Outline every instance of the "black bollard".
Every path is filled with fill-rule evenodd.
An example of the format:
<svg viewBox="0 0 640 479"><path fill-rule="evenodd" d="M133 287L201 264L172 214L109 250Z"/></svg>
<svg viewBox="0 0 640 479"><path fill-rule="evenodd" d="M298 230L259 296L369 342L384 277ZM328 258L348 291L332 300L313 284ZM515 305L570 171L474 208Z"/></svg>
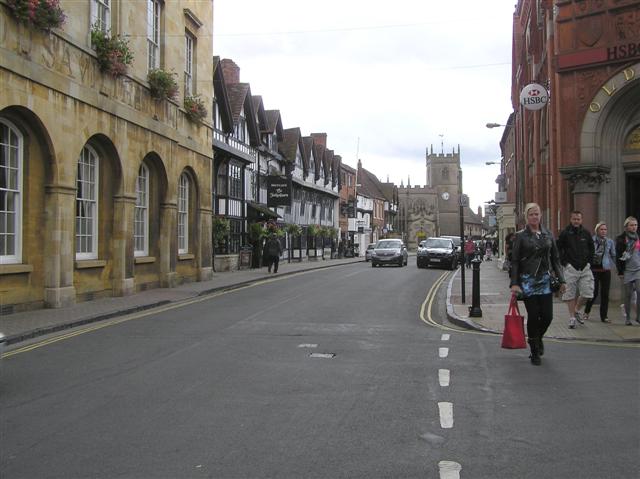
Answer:
<svg viewBox="0 0 640 479"><path fill-rule="evenodd" d="M482 311L480 307L480 265L482 261L476 256L471 262L473 267L472 290L472 305L469 309L469 317L482 317Z"/></svg>

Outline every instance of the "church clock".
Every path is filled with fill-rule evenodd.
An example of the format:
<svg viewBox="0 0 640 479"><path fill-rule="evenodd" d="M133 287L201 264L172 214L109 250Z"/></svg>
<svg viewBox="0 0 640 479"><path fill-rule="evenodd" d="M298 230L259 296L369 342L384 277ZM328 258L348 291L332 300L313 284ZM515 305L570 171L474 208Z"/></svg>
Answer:
<svg viewBox="0 0 640 479"><path fill-rule="evenodd" d="M441 194L441 198L446 201L450 198L450 194L446 191Z"/></svg>

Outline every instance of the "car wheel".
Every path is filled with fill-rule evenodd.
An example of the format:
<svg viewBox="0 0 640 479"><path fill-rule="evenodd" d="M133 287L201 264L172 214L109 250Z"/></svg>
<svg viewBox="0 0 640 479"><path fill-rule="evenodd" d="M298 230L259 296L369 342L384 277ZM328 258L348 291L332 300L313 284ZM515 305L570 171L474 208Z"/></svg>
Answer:
<svg viewBox="0 0 640 479"><path fill-rule="evenodd" d="M376 265L373 261L371 264L372 268L375 268L376 266Z"/></svg>

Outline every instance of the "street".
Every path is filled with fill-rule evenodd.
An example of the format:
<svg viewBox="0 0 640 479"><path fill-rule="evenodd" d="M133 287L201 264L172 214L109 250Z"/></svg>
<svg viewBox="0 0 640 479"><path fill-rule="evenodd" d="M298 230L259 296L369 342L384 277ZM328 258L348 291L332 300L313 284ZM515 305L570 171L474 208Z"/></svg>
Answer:
<svg viewBox="0 0 640 479"><path fill-rule="evenodd" d="M547 341L542 367L532 367L524 350L501 350L499 336L459 330L447 322L445 300L448 270L418 269L412 256L407 267L372 268L367 262L278 277L230 292L199 298L179 307L172 306L109 321L57 337L38 338L21 352L2 359L0 383L1 478L428 478L637 478L640 474L640 360L637 349L621 345ZM455 472L445 471L448 461Z"/></svg>

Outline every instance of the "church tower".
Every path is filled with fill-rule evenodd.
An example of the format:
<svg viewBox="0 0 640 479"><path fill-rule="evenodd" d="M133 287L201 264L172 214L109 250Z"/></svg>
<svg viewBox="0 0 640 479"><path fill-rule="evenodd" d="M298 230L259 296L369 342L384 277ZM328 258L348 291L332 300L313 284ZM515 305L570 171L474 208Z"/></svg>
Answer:
<svg viewBox="0 0 640 479"><path fill-rule="evenodd" d="M455 235L460 233L459 220L460 190L459 182L460 160L460 147L458 144L458 150L453 149L452 153L446 153L434 154L432 144L430 150L426 152L427 186L433 188L437 194L438 228L438 235Z"/></svg>

